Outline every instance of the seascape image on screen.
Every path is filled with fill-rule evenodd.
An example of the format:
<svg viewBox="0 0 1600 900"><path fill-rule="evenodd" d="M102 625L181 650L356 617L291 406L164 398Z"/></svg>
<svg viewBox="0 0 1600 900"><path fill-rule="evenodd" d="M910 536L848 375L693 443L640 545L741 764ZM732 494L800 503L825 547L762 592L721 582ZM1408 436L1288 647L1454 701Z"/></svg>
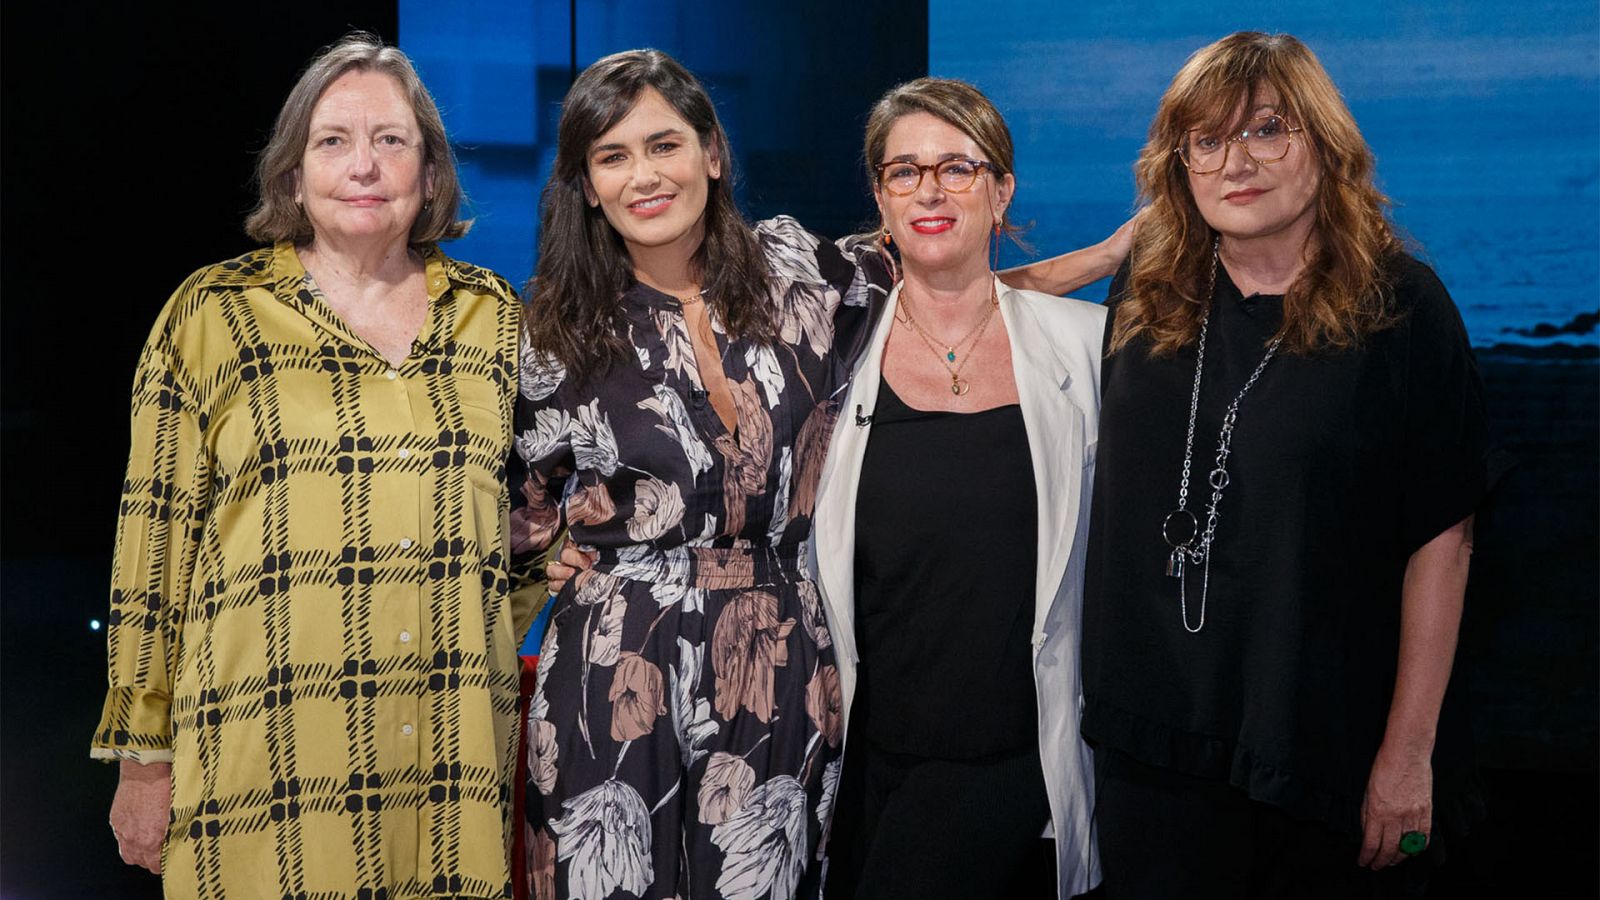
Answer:
<svg viewBox="0 0 1600 900"><path fill-rule="evenodd" d="M1191 51L1231 31L1245 29L1291 32L1311 46L1339 86L1377 157L1380 186L1396 201L1395 218L1447 286L1462 312L1474 345L1523 358L1594 358L1600 338L1595 322L1600 261L1600 81L1597 77L1596 6L1575 0L1519 3L1513 16L1496 1L1400 5L1374 1L1338 5L1298 2L1095 4L1067 8L1042 0L1001 4L976 17L964 3L930 2L930 73L971 80L993 96L1011 121L1018 149L1018 221L1037 223L1027 238L1042 251L1084 245L1128 213L1133 204L1131 167L1165 82Z"/></svg>

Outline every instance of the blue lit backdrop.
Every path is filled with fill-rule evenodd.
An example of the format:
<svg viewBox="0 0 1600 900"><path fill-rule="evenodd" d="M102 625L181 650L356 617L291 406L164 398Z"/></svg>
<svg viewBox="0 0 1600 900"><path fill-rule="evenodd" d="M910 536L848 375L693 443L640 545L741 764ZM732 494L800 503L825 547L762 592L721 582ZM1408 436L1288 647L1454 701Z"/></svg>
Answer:
<svg viewBox="0 0 1600 900"><path fill-rule="evenodd" d="M1480 354L1496 419L1525 467L1499 503L1505 532L1531 536L1549 527L1562 539L1489 544L1474 574L1494 623L1472 651L1497 672L1543 664L1512 644L1492 636L1516 632L1594 634L1595 290L1600 274L1600 38L1596 6L1586 0L1527 0L1508 15L1503 4L1479 0L1407 6L1363 1L1334 8L1304 0L1065 5L1039 0L975 6L944 0L858 4L837 0L771 6L730 0L402 2L400 39L437 95L456 145L479 225L451 251L522 283L535 264L538 194L552 157L559 103L576 68L615 50L654 45L678 57L708 83L736 150L741 201L754 218L787 211L820 233L836 235L861 226L870 211L860 166L860 132L868 104L895 82L927 72L972 80L991 95L1007 115L1018 143L1019 219L1036 223L1029 237L1042 253L1079 247L1109 233L1133 208L1130 168L1163 88L1190 52L1231 31L1246 28L1293 32L1314 48L1339 84L1379 158L1380 181L1398 205L1396 215L1450 288L1466 320ZM1553 760L1593 757L1593 702L1574 703L1549 749ZM1496 707L1506 734L1550 728L1519 681L1516 694ZM1573 671L1595 671L1593 643L1554 651ZM1506 367L1510 359L1591 359L1587 367ZM1100 299L1103 283L1081 293Z"/></svg>
<svg viewBox="0 0 1600 900"><path fill-rule="evenodd" d="M739 200L754 219L787 212L821 235L835 236L860 228L871 210L858 149L866 111L872 100L894 83L922 74L926 65L927 18L922 3L859 4L841 0L820 0L805 4L755 4L733 0L581 0L572 7L564 0L400 1L400 44L413 57L443 110L478 222L471 235L451 247L453 255L493 268L520 285L533 271L537 238L537 201L553 159L559 106L573 73L602 56L630 48L655 47L675 56L707 84L736 153Z"/></svg>
<svg viewBox="0 0 1600 900"><path fill-rule="evenodd" d="M448 248L454 256L493 268L520 286L533 271L538 233L537 201L553 160L560 103L575 72L605 54L650 46L672 54L707 84L735 151L736 193L748 215L759 219L786 212L818 233L833 237L861 228L871 211L859 147L867 108L888 86L925 73L928 17L923 3L858 4L849 0L815 0L806 4L755 4L733 0L561 0L450 2L401 1L399 43L414 59L441 108L458 155L462 178L478 222L469 236ZM534 652L543 630L543 618L531 631L523 652Z"/></svg>
<svg viewBox="0 0 1600 900"><path fill-rule="evenodd" d="M1018 145L1019 220L1037 222L1029 238L1042 251L1065 250L1099 238L1126 216L1133 204L1132 164L1164 88L1190 53L1234 30L1289 31L1311 46L1340 87L1378 158L1380 182L1397 203L1396 219L1418 242L1461 308L1476 345L1511 343L1524 345L1575 344L1592 353L1595 331L1542 336L1518 334L1596 312L1600 256L1600 82L1597 6L1592 0L1531 0L1513 5L1486 0L1435 3L1171 0L1159 3L1063 4L1049 0L1020 0L983 6L981 15L967 2L930 0L929 73L971 80L987 92L1006 114ZM1104 284L1085 292L1084 297L1103 298Z"/></svg>

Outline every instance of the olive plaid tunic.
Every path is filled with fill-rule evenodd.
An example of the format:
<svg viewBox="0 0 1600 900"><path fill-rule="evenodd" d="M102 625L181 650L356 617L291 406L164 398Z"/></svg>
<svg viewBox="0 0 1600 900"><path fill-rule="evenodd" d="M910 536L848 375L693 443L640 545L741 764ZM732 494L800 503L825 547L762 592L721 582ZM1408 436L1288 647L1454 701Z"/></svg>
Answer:
<svg viewBox="0 0 1600 900"><path fill-rule="evenodd" d="M405 363L395 368L345 326L310 282L292 245L280 244L198 271L179 288L160 315L141 357L133 393L131 456L121 502L109 623L109 690L91 754L97 758L173 762L173 812L163 851L166 895L173 897L408 898L430 896L508 897L509 788L516 756L517 647L541 597L541 586L508 568L504 474L516 386L519 301L505 280L429 249L424 254L430 310Z"/></svg>

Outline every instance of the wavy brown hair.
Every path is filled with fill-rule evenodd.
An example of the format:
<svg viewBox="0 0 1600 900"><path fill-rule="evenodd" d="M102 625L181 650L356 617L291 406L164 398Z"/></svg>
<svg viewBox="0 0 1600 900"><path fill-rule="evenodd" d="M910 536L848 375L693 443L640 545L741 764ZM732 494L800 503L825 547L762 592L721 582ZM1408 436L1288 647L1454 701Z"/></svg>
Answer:
<svg viewBox="0 0 1600 900"><path fill-rule="evenodd" d="M1234 125L1260 89L1269 86L1279 94L1278 114L1302 129L1289 152L1312 152L1320 178L1307 265L1284 294L1283 350L1299 353L1357 347L1367 335L1393 324L1392 287L1386 276L1387 261L1403 247L1388 217L1390 202L1374 184L1375 158L1333 82L1312 52L1294 36L1240 31L1194 53L1177 73L1162 98L1134 171L1145 212L1139 225L1124 294L1113 328L1110 353L1141 337L1150 341L1152 355L1168 355L1195 339L1210 298L1199 296L1208 283L1216 232L1203 219L1193 197L1186 170L1175 152L1187 130L1198 128L1218 134Z"/></svg>
<svg viewBox="0 0 1600 900"><path fill-rule="evenodd" d="M472 221L457 219L464 197L446 130L436 104L404 52L368 32L353 32L319 53L300 76L280 110L270 140L257 159L258 204L245 221L245 231L253 238L267 243L286 240L303 243L313 236L312 224L299 203L295 202L295 181L306 150L312 114L323 93L341 76L350 71L377 71L394 78L407 96L423 139L423 171L431 171L431 194L409 231L408 242L413 246L458 238L468 233Z"/></svg>
<svg viewBox="0 0 1600 900"><path fill-rule="evenodd" d="M705 290L705 301L731 336L767 341L776 333L776 318L768 293L770 277L758 242L732 198L733 158L729 144L709 96L699 81L680 64L659 50L647 49L617 53L597 61L580 74L565 97L559 125L557 155L543 194L539 259L534 279L527 286L526 330L533 350L559 360L577 382L633 356L620 330L623 318L619 296L635 282L633 265L622 240L599 209L589 206L584 191L590 146L631 111L644 89L654 89L695 131L703 147L721 160L722 175L710 181L704 215L705 236L689 264Z"/></svg>

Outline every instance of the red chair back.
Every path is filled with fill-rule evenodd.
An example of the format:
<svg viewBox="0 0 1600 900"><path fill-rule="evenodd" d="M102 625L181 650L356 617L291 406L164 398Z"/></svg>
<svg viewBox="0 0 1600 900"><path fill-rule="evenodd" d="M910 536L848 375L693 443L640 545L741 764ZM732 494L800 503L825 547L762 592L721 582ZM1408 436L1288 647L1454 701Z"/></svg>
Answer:
<svg viewBox="0 0 1600 900"><path fill-rule="evenodd" d="M521 656L521 682L518 709L518 725L519 737L515 778L512 787L513 817L513 843L511 859L513 894L514 900L530 900L529 859L529 827L526 820L525 799L529 774L528 763L528 710L536 683L538 655Z"/></svg>

